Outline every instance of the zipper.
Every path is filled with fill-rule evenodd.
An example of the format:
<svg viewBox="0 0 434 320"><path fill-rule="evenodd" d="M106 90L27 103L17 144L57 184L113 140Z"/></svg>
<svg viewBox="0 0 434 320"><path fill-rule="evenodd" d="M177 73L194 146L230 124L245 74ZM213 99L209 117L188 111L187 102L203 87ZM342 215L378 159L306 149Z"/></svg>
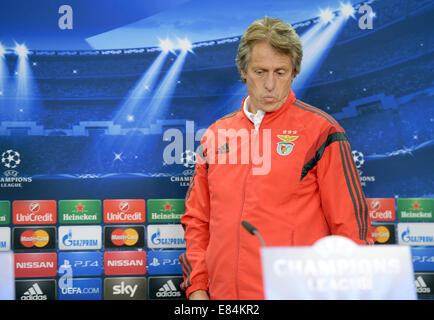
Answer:
<svg viewBox="0 0 434 320"><path fill-rule="evenodd" d="M240 232L242 216L243 214L245 201L247 180L249 176L252 169L253 164L252 153L253 148L255 148L258 140L259 132L259 127L258 127L253 135L252 139L254 139L253 143L254 144L250 143L251 150L250 148L250 155L249 166L246 174L244 179L243 188L243 192L241 209L239 215L237 227L237 239L235 263L234 281L236 290L236 299L239 300L239 296L238 273L239 260L240 242Z"/></svg>

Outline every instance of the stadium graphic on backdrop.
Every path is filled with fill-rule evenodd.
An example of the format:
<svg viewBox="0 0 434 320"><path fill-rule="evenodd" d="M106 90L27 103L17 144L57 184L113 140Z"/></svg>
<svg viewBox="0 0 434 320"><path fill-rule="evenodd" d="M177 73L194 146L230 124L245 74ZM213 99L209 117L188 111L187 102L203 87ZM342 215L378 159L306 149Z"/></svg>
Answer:
<svg viewBox="0 0 434 320"><path fill-rule="evenodd" d="M163 132L172 127L185 132L186 121L194 121L196 130L205 129L217 119L240 108L246 89L241 82L234 60L241 35L227 34L228 38L211 39L202 42L178 44L178 48L167 46L112 50L34 50L30 47L25 58L6 49L1 65L9 80L1 83L0 108L0 147L2 167L12 169L20 164L20 174L34 177L29 190L37 198L41 183L71 183L79 188L74 180L135 179L160 179L175 197L184 193L188 186L169 182L174 176L185 177L185 169L194 169L194 156L184 147L181 164L165 165L162 156L166 144L162 138ZM338 12L333 20L326 22L314 14L312 18L301 22L290 21L300 35L308 53L313 30L326 30L341 22L333 39L324 39L317 51L321 51L321 56L305 55L306 64L303 71L310 79L295 79L293 88L298 98L322 109L337 119L347 132L356 164L366 177L375 177L375 181L365 181L364 190L368 197L432 196L434 123L433 94L434 41L431 28L426 24L434 18L433 1L407 0L369 1L375 13L374 28L366 30L360 29L357 18L349 17L342 23ZM16 69L25 59L28 75L27 91L23 92L14 80L20 74ZM6 189L5 199L14 198L14 189ZM101 194L110 194L109 184L101 188ZM60 188L52 193L60 199L64 191ZM92 193L94 186L83 186L83 190ZM19 163L23 157L32 160Z"/></svg>

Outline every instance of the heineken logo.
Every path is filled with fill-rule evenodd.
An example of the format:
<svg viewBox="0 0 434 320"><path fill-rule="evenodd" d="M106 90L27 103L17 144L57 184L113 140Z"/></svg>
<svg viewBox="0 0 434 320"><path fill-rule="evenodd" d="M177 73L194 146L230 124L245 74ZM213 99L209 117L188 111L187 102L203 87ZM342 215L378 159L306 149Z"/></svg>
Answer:
<svg viewBox="0 0 434 320"><path fill-rule="evenodd" d="M101 200L59 200L59 222L62 224L80 224L85 223L92 224L101 222Z"/></svg>
<svg viewBox="0 0 434 320"><path fill-rule="evenodd" d="M399 220L416 221L434 221L433 211L434 213L434 199L430 198L401 198L397 200L398 214Z"/></svg>
<svg viewBox="0 0 434 320"><path fill-rule="evenodd" d="M184 212L184 199L149 199L147 202L147 220L149 223L172 222L180 222L180 219Z"/></svg>
<svg viewBox="0 0 434 320"><path fill-rule="evenodd" d="M171 211L173 206L174 205L172 205L168 202L164 205L163 206L166 212L167 211Z"/></svg>
<svg viewBox="0 0 434 320"><path fill-rule="evenodd" d="M10 223L11 217L11 205L9 201L2 201L4 200L0 201L0 225L7 225Z"/></svg>

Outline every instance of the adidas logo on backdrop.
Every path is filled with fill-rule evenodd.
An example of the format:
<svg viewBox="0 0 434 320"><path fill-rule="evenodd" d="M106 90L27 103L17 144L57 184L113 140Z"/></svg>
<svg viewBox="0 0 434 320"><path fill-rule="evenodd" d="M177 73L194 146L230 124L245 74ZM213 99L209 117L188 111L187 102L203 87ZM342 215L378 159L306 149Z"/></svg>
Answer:
<svg viewBox="0 0 434 320"><path fill-rule="evenodd" d="M422 276L420 276L416 278L415 282L417 293L430 293L431 291L431 290L426 284Z"/></svg>
<svg viewBox="0 0 434 320"><path fill-rule="evenodd" d="M177 290L172 280L168 280L158 291L156 294L156 296L160 298L173 297L179 297L181 296L181 292Z"/></svg>
<svg viewBox="0 0 434 320"><path fill-rule="evenodd" d="M24 292L23 296L21 296L21 300L47 300L47 295L45 295L39 286L38 283L34 283L33 285Z"/></svg>

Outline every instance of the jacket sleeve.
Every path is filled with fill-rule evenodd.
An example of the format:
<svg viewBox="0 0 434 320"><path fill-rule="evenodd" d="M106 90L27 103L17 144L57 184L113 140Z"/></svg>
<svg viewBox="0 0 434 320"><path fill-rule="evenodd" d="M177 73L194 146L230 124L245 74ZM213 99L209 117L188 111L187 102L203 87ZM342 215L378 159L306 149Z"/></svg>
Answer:
<svg viewBox="0 0 434 320"><path fill-rule="evenodd" d="M332 234L344 236L361 245L372 244L374 243L370 233L371 228L367 203L363 192L359 174L353 159L350 145L345 131L337 123L329 128L324 136L325 141L322 145L322 155L318 163L318 172L317 170L319 190L321 198L321 204L327 221Z"/></svg>
<svg viewBox="0 0 434 320"><path fill-rule="evenodd" d="M198 148L196 155L197 160L196 165L185 200L185 212L181 218L181 223L184 229L186 244L186 252L180 256L180 261L183 271L183 282L180 287L185 290L188 298L191 293L200 289L208 291L208 274L205 259L205 255L209 241L209 226L210 202L208 184L208 164L205 159L206 153L202 143Z"/></svg>

